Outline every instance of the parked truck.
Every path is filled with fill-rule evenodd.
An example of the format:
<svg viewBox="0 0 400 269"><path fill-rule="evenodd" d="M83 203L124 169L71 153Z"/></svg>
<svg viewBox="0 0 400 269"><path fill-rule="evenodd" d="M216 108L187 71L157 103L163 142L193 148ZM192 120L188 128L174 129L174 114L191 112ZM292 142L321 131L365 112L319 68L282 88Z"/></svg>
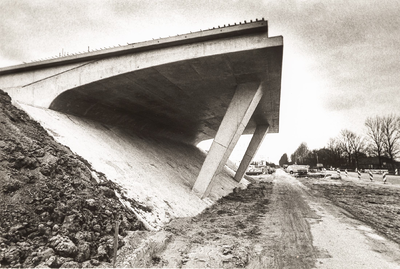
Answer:
<svg viewBox="0 0 400 269"><path fill-rule="evenodd" d="M288 172L290 174L300 176L307 175L309 167L308 165L290 165L286 168L286 172Z"/></svg>

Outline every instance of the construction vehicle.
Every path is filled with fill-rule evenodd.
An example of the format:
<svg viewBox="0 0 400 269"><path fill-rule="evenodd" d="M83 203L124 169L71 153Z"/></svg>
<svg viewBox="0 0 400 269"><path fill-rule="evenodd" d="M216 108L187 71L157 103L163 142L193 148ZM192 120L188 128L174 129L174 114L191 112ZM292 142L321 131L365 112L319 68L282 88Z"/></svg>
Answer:
<svg viewBox="0 0 400 269"><path fill-rule="evenodd" d="M286 168L286 172L287 172L292 175L298 176L302 176L307 175L309 167L308 165L290 165Z"/></svg>

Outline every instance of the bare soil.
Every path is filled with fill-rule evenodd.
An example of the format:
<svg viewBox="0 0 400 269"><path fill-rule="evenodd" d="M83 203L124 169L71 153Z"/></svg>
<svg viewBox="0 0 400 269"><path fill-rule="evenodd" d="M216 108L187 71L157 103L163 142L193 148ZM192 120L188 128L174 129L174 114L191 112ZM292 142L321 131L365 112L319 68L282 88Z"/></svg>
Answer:
<svg viewBox="0 0 400 269"><path fill-rule="evenodd" d="M354 180L353 181L347 180L334 181L330 180L319 180L304 178L299 178L301 182L310 188L315 196L322 196L327 198L335 204L349 212L358 219L369 225L386 237L400 244L400 186L394 185L389 183L387 184Z"/></svg>
<svg viewBox="0 0 400 269"><path fill-rule="evenodd" d="M122 237L129 231L145 229L133 212L121 203L120 198L131 203L132 207L148 210L131 199L125 199L120 187L92 169L89 163L79 156L74 154L66 147L56 143L39 124L31 119L27 114L12 105L10 97L0 90L0 267L49 267L53 268L64 267L110 267L113 253L115 221L120 221L120 246L123 245Z"/></svg>
<svg viewBox="0 0 400 269"><path fill-rule="evenodd" d="M382 190L372 186L361 186L347 182L339 182L328 179L324 180L303 178L299 180L287 175L282 171L278 171L276 175L256 177L247 189L237 189L229 195L225 197L196 217L174 220L160 232L147 235L133 233L126 237L126 245L121 249L118 259L118 267L214 268L399 268L400 264L399 256L400 249L397 243L398 230L398 190L388 187ZM388 241L380 237L382 226ZM132 242L135 242L135 250L132 249ZM346 211L351 208L354 215ZM363 231L368 231L368 238Z"/></svg>
<svg viewBox="0 0 400 269"><path fill-rule="evenodd" d="M119 265L131 267L154 267L197 268L208 267L217 268L312 268L315 262L318 251L314 249L308 222L305 217L311 218L316 217L301 197L301 191L291 188L288 184L277 182L275 176L263 176L262 179L250 184L246 190L237 189L229 195L221 199L215 204L196 217L173 220L164 230L164 240L158 240L164 246L158 248L158 252L151 249L152 254L138 262L127 263L125 259L129 259L129 254L121 257ZM130 246L128 241L126 246Z"/></svg>

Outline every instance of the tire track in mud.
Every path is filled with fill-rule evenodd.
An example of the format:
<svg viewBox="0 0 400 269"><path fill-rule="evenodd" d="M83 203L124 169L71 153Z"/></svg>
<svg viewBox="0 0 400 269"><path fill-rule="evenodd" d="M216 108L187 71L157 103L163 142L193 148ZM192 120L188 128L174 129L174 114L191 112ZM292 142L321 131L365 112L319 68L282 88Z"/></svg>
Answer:
<svg viewBox="0 0 400 269"><path fill-rule="evenodd" d="M225 197L196 217L191 218L177 219L170 223L162 232L170 239L162 241L166 244L158 251L150 250L151 254L139 264L135 266L156 267L195 268L201 267L224 268L312 268L316 261L316 252L313 246L309 225L306 218L317 218L302 196L304 192L296 185L294 179L283 175L258 177L257 182L250 184L246 190L238 190Z"/></svg>
<svg viewBox="0 0 400 269"><path fill-rule="evenodd" d="M324 181L320 180L315 180L304 178L298 185L304 192L304 197L311 208L320 218L316 220L309 219L313 240L314 248L318 249L318 259L316 264L316 268L358 268L362 269L367 268L400 268L400 261L399 257L400 249L400 245L393 240L388 240L379 235L379 231L374 229L369 225L371 218L366 213L364 216L355 214L342 205L338 205L331 195L337 194L337 185L342 183L328 180ZM360 186L352 186L359 191L350 192L347 187L343 185L340 190L346 193L347 205L357 206L366 196L360 191ZM313 188L310 188L310 182L318 185L323 184L333 188L332 192L326 191L323 196ZM365 203L364 207L374 212L374 219L379 218L381 212ZM392 197L388 197L388 201L392 201ZM303 185L304 181L308 184ZM316 186L312 184L311 187Z"/></svg>
<svg viewBox="0 0 400 269"><path fill-rule="evenodd" d="M143 257L139 263L130 263L131 267L218 268L350 268L399 268L398 254L400 250L399 245L376 236L371 228L367 231L366 224L358 220L325 198L317 195L298 180L279 170L275 175L258 177L244 190L237 190L225 197L196 217L175 220L166 226L164 230L147 239L149 247L143 249Z"/></svg>
<svg viewBox="0 0 400 269"><path fill-rule="evenodd" d="M291 180L284 175L279 175L279 177L275 177L270 206L271 210L264 218L262 235L264 239L263 250L258 256L249 263L248 268L313 268L315 263L318 252L313 246L313 242L309 224L306 218L319 218L313 213L308 205L304 200L302 190Z"/></svg>

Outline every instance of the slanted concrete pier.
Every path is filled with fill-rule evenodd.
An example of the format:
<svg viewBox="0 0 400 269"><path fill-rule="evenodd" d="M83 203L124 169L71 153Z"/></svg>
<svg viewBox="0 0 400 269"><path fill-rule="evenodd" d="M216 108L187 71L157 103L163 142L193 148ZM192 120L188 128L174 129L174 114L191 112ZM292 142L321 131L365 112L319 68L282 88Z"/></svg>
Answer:
<svg viewBox="0 0 400 269"><path fill-rule="evenodd" d="M238 85L234 96L231 101L226 113L218 130L215 138L197 179L192 190L201 197L207 196L212 181L216 174L219 173L226 163L233 150L249 121L263 95L263 86L256 83L248 83Z"/></svg>
<svg viewBox="0 0 400 269"><path fill-rule="evenodd" d="M238 183L242 179L247 169L258 150L259 147L263 141L268 130L269 126L267 125L258 125L254 133L247 149L237 170L234 178Z"/></svg>

